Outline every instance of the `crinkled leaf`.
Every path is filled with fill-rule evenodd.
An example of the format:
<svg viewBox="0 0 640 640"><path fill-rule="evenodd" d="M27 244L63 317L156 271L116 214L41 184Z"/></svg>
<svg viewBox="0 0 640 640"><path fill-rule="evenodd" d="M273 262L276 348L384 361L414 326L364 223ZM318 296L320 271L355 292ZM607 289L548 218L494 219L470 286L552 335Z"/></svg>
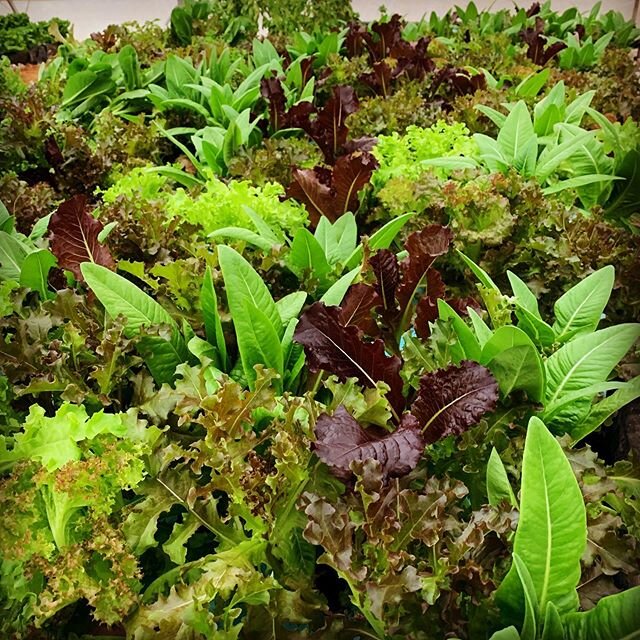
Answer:
<svg viewBox="0 0 640 640"><path fill-rule="evenodd" d="M425 374L420 380L420 386L409 415L417 421L427 444L431 444L444 437L459 434L476 424L484 414L495 409L498 398L498 385L488 369L472 361L462 361L459 367L453 366Z"/></svg>
<svg viewBox="0 0 640 640"><path fill-rule="evenodd" d="M403 409L402 380L399 373L401 365L400 357L386 355L383 341L378 339L371 342L363 342L359 328L352 325L344 327L341 321L341 312L339 308L326 306L319 302L312 305L301 317L295 332L294 339L304 347L310 369L314 371L323 370L337 375L340 380L345 380L350 377L356 377L363 386L374 388L379 381L385 382L390 388L388 397L398 416Z"/></svg>
<svg viewBox="0 0 640 640"><path fill-rule="evenodd" d="M347 411L343 406L339 406L333 416L324 414L319 417L315 427L316 438L315 450L319 458L331 467L336 476L347 480L351 475L350 465L355 460L366 460L373 459L378 461L385 478L404 476L416 466L424 449L424 445L420 431L412 426L399 428L391 433L371 427L364 429Z"/></svg>

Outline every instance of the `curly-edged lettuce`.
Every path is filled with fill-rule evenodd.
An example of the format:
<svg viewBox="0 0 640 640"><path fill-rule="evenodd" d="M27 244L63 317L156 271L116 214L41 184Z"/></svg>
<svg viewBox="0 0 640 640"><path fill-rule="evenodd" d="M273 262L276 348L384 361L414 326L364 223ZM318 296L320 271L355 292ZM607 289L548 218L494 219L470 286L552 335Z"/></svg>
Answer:
<svg viewBox="0 0 640 640"><path fill-rule="evenodd" d="M428 167L422 162L436 158L458 156L472 157L477 151L476 145L464 123L449 124L440 121L428 128L410 125L407 129L405 135L392 134L387 136L380 136L372 152L380 164L371 181L376 188L381 188L391 177L402 176L411 180L418 178ZM447 167L439 167L435 169L438 175L445 179L451 171Z"/></svg>
<svg viewBox="0 0 640 640"><path fill-rule="evenodd" d="M248 207L254 211L273 228L284 230L291 234L306 224L307 214L303 206L291 200L280 201L285 191L280 184L268 182L259 187L248 182L231 180L227 183L213 177L205 183L203 191L194 197L180 188L167 202L167 210L170 216L177 216L202 227L206 234L228 226L242 227L255 230L253 223L244 208Z"/></svg>
<svg viewBox="0 0 640 640"><path fill-rule="evenodd" d="M5 477L0 480L0 508L3 514L3 524L0 528L0 608L9 612L0 630L7 632L19 632L32 623L42 624L63 608L80 600L88 600L95 618L108 624L121 620L136 604L140 587L137 562L127 545L120 528L120 512L126 501L124 492L132 490L142 482L146 474L144 459L159 432L155 427L148 428L132 414L106 414L101 411L89 417L83 407L65 403L53 417L46 417L43 407L33 406L21 432L2 440L0 458Z"/></svg>

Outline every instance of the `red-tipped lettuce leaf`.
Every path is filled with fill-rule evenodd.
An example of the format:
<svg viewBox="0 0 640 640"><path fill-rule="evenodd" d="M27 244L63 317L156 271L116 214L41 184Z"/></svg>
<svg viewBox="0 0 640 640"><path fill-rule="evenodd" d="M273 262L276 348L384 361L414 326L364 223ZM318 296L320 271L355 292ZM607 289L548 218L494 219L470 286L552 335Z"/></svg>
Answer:
<svg viewBox="0 0 640 640"><path fill-rule="evenodd" d="M323 413L318 419L315 427L316 441L314 449L319 458L328 465L336 476L343 480L348 480L352 474L350 466L353 461L374 459L380 463L380 469L384 479L406 475L416 466L423 452L424 444L419 430L411 426L402 426L392 433L373 427L365 429L340 405L332 417Z"/></svg>
<svg viewBox="0 0 640 640"><path fill-rule="evenodd" d="M377 308L381 303L380 297L372 286L362 283L358 283L350 286L340 306L340 321L343 326L354 325L358 327L366 334L374 337L378 331L378 327L372 315L373 309Z"/></svg>
<svg viewBox="0 0 640 640"><path fill-rule="evenodd" d="M408 425L417 423L427 445L450 435L458 435L477 423L484 414L495 409L498 399L498 384L488 369L475 362L466 360L457 365L425 374L420 380L420 386L410 412L403 417L403 424Z"/></svg>
<svg viewBox="0 0 640 640"><path fill-rule="evenodd" d="M61 204L49 223L49 229L51 233L51 251L56 256L59 266L72 272L78 281L84 280L79 266L84 262L93 262L111 269L115 268L115 263L108 248L99 242L98 237L103 228L103 224L91 216L87 211L87 198L83 195L76 195L69 200Z"/></svg>
<svg viewBox="0 0 640 640"><path fill-rule="evenodd" d="M355 212L359 208L358 194L369 182L373 171L377 168L378 164L375 158L371 153L364 151L356 151L347 155L342 156L337 160L332 172L332 182L335 192L337 218L348 211Z"/></svg>
<svg viewBox="0 0 640 640"><path fill-rule="evenodd" d="M294 169L292 173L293 179L287 190L287 196L294 198L303 204L308 210L312 224L317 225L321 215L334 222L348 211L356 212L359 206L358 193L363 187L368 184L373 171L377 166L377 162L370 152L357 151L340 157L333 168L316 167L312 169Z"/></svg>
<svg viewBox="0 0 640 640"><path fill-rule="evenodd" d="M383 310L389 312L395 312L397 308L396 301L396 292L400 279L400 273L399 264L395 254L390 249L380 249L369 261L374 273L376 280L376 288L382 303Z"/></svg>
<svg viewBox="0 0 640 640"><path fill-rule="evenodd" d="M385 382L389 387L387 397L397 416L403 411L405 401L402 392L403 383L399 373L402 362L398 356L386 354L384 342L379 339L368 342L363 341L360 329L353 325L345 326L340 322L341 310L337 307L327 307L320 301L310 306L300 318L294 336L295 341L303 345L310 370L314 372L321 370L334 374L342 381L354 376L363 386L374 388L379 381Z"/></svg>

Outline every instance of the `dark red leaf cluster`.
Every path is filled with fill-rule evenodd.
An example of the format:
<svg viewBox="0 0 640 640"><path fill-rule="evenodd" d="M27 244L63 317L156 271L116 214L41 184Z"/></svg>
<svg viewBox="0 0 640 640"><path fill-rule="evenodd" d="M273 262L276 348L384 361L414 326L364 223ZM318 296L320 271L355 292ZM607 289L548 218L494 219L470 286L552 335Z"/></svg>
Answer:
<svg viewBox="0 0 640 640"><path fill-rule="evenodd" d="M299 102L286 111L286 101L281 81L277 78L262 79L261 88L261 95L269 102L270 126L275 131L285 128L299 128L304 130L320 147L328 164L333 164L338 156L343 152L348 133L348 129L345 123L347 117L358 109L359 105L355 90L350 86L333 86L332 94L324 107L318 108L308 101Z"/></svg>
<svg viewBox="0 0 640 640"><path fill-rule="evenodd" d="M83 281L80 265L84 262L93 262L111 269L115 268L115 263L109 249L98 241L98 236L103 229L102 223L90 215L87 210L87 198L83 195L77 195L60 205L50 221L49 228L51 235L50 249L57 259L59 266L72 272L77 280Z"/></svg>
<svg viewBox="0 0 640 640"><path fill-rule="evenodd" d="M339 157L332 168L328 168L317 166L313 169L294 169L292 182L287 189L287 196L294 198L305 205L309 213L311 221L314 226L318 223L320 216L324 216L333 222L348 211L355 212L359 205L358 194L369 182L373 172L378 165L374 156L367 151L356 151Z"/></svg>
<svg viewBox="0 0 640 640"><path fill-rule="evenodd" d="M426 445L431 444L445 437L459 435L476 424L484 414L495 409L498 398L498 384L487 369L475 362L464 361L458 366L453 366L423 375L418 392L409 412L404 414L398 428L391 432L373 427L363 428L341 405L332 416L322 414L315 425L316 442L314 448L319 458L332 468L333 473L342 480L347 480L352 476L351 465L354 461L373 459L380 463L380 469L384 479L406 475L416 466Z"/></svg>
<svg viewBox="0 0 640 640"><path fill-rule="evenodd" d="M342 381L354 376L364 387L375 388L377 382L385 382L389 388L387 397L397 416L402 412L405 402L402 393L403 382L399 372L402 364L401 359L395 355L387 355L384 342L379 339L366 341L361 330L354 324L344 324L342 310L338 307L327 307L320 301L310 306L300 318L294 337L297 342L303 345L309 367L312 372L323 370L335 375Z"/></svg>
<svg viewBox="0 0 640 640"><path fill-rule="evenodd" d="M526 56L536 64L543 67L547 62L553 58L561 51L568 46L563 42L557 42L546 47L548 40L544 33L544 21L540 18L536 16L535 26L525 29L520 34L524 43L528 46Z"/></svg>
<svg viewBox="0 0 640 640"><path fill-rule="evenodd" d="M319 417L315 426L316 440L314 449L319 458L332 468L333 473L342 480L348 480L352 474L350 467L352 461L374 459L380 463L380 470L385 478L399 477L407 474L416 466L423 452L424 444L420 431L412 425L402 426L391 433L380 428L371 427L363 428L341 404L332 417L325 413Z"/></svg>
<svg viewBox="0 0 640 640"><path fill-rule="evenodd" d="M403 423L418 424L427 445L450 435L458 435L477 423L484 414L495 409L498 399L498 384L490 371L476 362L462 361L459 366L451 366L446 369L428 373L421 377L418 393L412 405L410 413L403 416Z"/></svg>

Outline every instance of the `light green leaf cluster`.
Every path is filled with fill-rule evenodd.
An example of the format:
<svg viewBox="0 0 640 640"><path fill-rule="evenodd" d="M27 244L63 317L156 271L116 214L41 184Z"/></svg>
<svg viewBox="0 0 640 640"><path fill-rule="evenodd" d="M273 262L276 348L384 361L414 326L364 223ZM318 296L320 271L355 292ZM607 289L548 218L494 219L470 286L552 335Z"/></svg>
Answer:
<svg viewBox="0 0 640 640"><path fill-rule="evenodd" d="M435 159L455 157L457 159L461 157L469 159L477 154L477 147L465 124L460 122L449 124L439 121L427 129L413 125L408 127L405 135L394 134L386 136L380 136L373 152L380 165L372 177L372 182L378 189L392 177L401 176L412 179L418 178L431 164L423 162ZM452 169L461 168L454 164L445 164L433 167L436 174L444 179L449 175Z"/></svg>
<svg viewBox="0 0 640 640"><path fill-rule="evenodd" d="M307 220L307 213L305 208L291 199L281 203L280 197L284 195L284 190L281 185L274 183L266 183L260 187L251 185L248 181L239 181L231 180L227 184L212 176L205 184L202 192L195 196L191 196L183 189L179 189L167 202L168 215L181 217L194 224L202 226L205 232L209 233L225 227L243 227L255 231L256 229L250 217L246 214L244 207L248 206L252 209L272 227L290 233L304 226Z"/></svg>

